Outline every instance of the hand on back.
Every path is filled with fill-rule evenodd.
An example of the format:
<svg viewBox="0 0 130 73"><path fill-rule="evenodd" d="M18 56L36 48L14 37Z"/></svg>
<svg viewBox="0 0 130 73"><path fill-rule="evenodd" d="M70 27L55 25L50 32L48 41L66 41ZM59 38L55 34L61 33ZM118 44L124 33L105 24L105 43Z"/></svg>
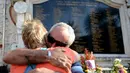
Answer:
<svg viewBox="0 0 130 73"><path fill-rule="evenodd" d="M70 71L72 63L70 58L65 54L63 53L65 52L64 47L56 47L55 49L51 50L52 57L51 55L50 58L50 63L58 67L64 68L66 71Z"/></svg>

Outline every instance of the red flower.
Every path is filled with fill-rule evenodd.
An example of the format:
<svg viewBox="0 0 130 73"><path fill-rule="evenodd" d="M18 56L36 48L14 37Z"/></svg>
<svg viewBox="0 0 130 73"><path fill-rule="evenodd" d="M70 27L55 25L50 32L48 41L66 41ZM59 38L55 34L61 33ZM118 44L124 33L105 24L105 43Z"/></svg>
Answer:
<svg viewBox="0 0 130 73"><path fill-rule="evenodd" d="M80 58L81 58L81 64L85 64L85 59L82 55Z"/></svg>

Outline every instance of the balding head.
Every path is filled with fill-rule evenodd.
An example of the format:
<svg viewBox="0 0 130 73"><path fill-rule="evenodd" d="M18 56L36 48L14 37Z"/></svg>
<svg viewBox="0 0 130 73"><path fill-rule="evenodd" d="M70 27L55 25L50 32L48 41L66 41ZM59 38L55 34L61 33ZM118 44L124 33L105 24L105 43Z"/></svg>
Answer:
<svg viewBox="0 0 130 73"><path fill-rule="evenodd" d="M74 42L75 38L75 36L73 28L67 24L62 22L58 23L55 23L57 24L53 25L49 32L49 33L54 39L63 43L66 43L68 47Z"/></svg>

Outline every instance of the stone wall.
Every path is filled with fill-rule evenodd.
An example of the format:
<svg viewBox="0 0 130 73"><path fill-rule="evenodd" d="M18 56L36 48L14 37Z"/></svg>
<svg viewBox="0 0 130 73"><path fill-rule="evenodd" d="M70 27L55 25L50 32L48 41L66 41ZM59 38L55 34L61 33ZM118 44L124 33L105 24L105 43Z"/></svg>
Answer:
<svg viewBox="0 0 130 73"><path fill-rule="evenodd" d="M0 43L2 43L3 40L4 41L4 45L5 43L4 48L0 48L0 65L1 65L3 64L2 59L3 55L10 50L16 48L18 40L17 39L17 30L15 25L10 21L10 17L8 9L10 4L10 0L0 0ZM129 34L130 28L130 24L129 26L130 22L130 18L126 18L130 13L127 14L127 8L124 9L123 7L124 10L123 11L122 9L123 13L121 11L121 15L125 13L125 16L121 19L123 19L123 22L122 27L126 27L123 29L125 33L126 30L125 37L123 34L124 38L124 39L129 41L130 40L129 36L130 38L130 32ZM109 57L109 56L106 55L105 57L104 55L100 57L98 54L97 61L99 64L100 65L104 64L103 63L103 61L105 66L103 67L111 65L110 66L112 65L110 64L109 64L111 60L111 64L115 57L117 56L113 57L113 55ZM124 0L107 0L107 2L104 0L98 0L101 1L105 1L106 3L107 4L108 4L112 1L119 1L117 4L113 4L114 2L110 4L114 7L115 5L117 8L120 7L120 3L121 3L123 2L120 2ZM125 43L123 44L125 44L128 46L128 47L125 47L128 49L129 47L129 45L126 44L129 43L127 42ZM36 1L38 0L28 0L26 1L35 1L33 2L31 3L33 3ZM126 61L130 61L130 60L127 60L123 62L127 65ZM4 7L4 1L6 1L6 5ZM4 40L1 39L3 39L2 35L3 36L4 34ZM39 0L40 1L47 1L45 0ZM3 31L3 29L5 25L5 29ZM129 49L127 52L129 53L130 52ZM3 12L6 11L6 14ZM36 3L40 3L38 2L36 2ZM32 11L31 8L30 11ZM108 60L109 63L107 63ZM5 18L5 23L4 21ZM125 58L128 59L130 58ZM106 64L108 65L105 65Z"/></svg>
<svg viewBox="0 0 130 73"><path fill-rule="evenodd" d="M2 65L3 64L2 59L3 55L7 53L6 52L10 50L13 45L16 44L17 40L16 42L16 35L17 31L16 30L16 26L15 25L10 22L12 21L9 21L9 14L8 9L10 4L10 0L7 0L8 1L5 0L0 0L0 43L4 42L5 45L4 46L3 44L4 48L0 48L0 65ZM4 5L4 1L5 1L6 1L6 5ZM3 37L4 34L4 39Z"/></svg>

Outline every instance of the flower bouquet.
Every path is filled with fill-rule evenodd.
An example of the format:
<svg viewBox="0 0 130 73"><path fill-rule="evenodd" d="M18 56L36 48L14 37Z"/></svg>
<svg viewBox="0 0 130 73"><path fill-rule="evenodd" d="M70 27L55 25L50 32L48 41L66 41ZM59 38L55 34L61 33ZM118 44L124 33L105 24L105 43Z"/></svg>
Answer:
<svg viewBox="0 0 130 73"><path fill-rule="evenodd" d="M113 63L112 69L111 73L127 73L126 69L125 69L121 63L121 59L115 59Z"/></svg>
<svg viewBox="0 0 130 73"><path fill-rule="evenodd" d="M94 57L93 52L91 52L86 49L85 50L84 56L81 56L81 63L85 73L94 73L95 69L96 69L95 60L95 55Z"/></svg>
<svg viewBox="0 0 130 73"><path fill-rule="evenodd" d="M104 73L102 71L102 67L97 65L96 67L96 71L94 72L99 73Z"/></svg>

